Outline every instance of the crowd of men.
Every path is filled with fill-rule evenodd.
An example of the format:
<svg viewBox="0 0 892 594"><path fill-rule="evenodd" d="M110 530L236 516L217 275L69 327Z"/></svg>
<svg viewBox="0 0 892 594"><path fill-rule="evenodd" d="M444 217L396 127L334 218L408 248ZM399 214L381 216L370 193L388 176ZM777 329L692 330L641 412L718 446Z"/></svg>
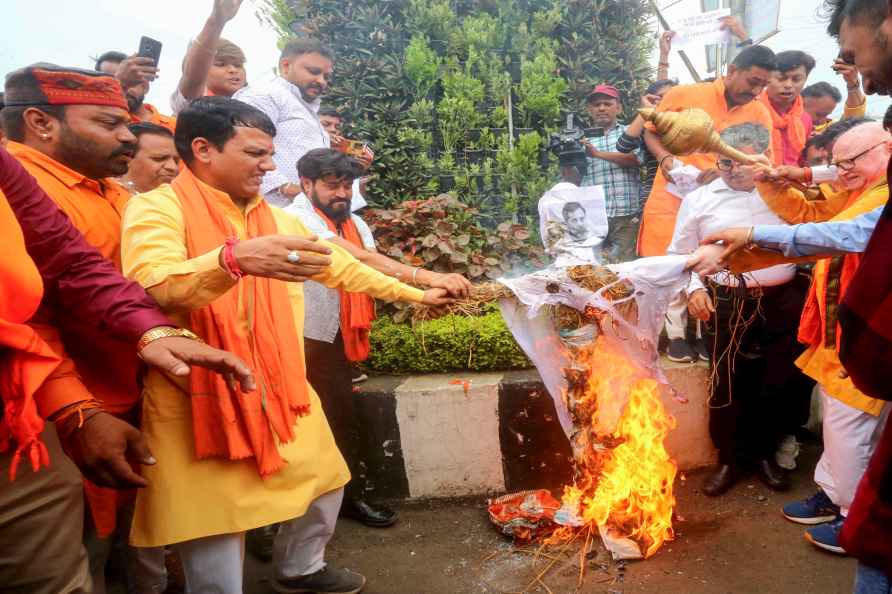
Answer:
<svg viewBox="0 0 892 594"><path fill-rule="evenodd" d="M0 305L0 469L11 478L0 490L0 527L9 546L0 555L0 582L5 593L105 592L107 565L126 542L122 563L129 593L165 592L174 553L190 593L241 593L245 547L274 562L273 588L280 592L357 593L366 585L363 575L325 563L324 554L340 514L378 528L397 522L397 511L368 500L352 386L357 364L368 358L375 299L440 305L469 294L466 278L405 265L378 252L371 231L360 215L364 176L375 155L342 153L341 114L321 104L337 60L319 40L300 38L284 44L275 78L264 85L247 85L245 52L221 36L242 0L214 0L211 15L188 49L168 114L144 101L158 70L152 59L109 50L88 70L39 62L9 73L4 84L0 157L0 224L8 237ZM641 101L658 111L705 110L724 141L759 164L742 163L718 154L673 155L641 115L621 126L622 96L610 83L598 84L587 98L587 117L595 132L584 140L586 162L564 168L550 198L566 225L571 259L590 253L597 263L669 254L696 254L691 283L670 305L666 320L667 356L677 361L711 362L710 432L720 458L701 491L719 497L750 471L772 489L786 490L815 384L822 404L824 452L815 470L816 494L782 509L787 520L807 525L806 538L821 549L859 557L856 593L892 593L892 435L885 429L889 406L888 354L892 348L892 228L886 208L892 137L883 124L864 118L867 93L892 90L892 13L882 0L828 0L830 31L841 43L835 67L848 88L841 120L830 121L843 95L828 81L806 85L816 60L799 50L778 52L753 44L735 18L724 21L741 48L723 77L683 86L667 78L672 32L662 35L658 76ZM584 190L597 186L605 220L595 220Z"/></svg>

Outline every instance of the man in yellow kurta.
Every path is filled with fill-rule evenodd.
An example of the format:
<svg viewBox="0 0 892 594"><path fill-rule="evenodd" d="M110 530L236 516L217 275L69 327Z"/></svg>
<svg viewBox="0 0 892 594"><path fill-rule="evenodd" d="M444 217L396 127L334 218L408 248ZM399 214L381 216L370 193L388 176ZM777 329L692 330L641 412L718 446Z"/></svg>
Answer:
<svg viewBox="0 0 892 594"><path fill-rule="evenodd" d="M356 593L363 588L365 577L347 570L334 570L323 562L324 548L332 535L349 473L334 441L319 400L306 380L302 339L304 309L302 281L310 278L323 284L384 299L444 304L445 289L420 291L361 264L340 247L315 240L298 220L267 204L258 192L263 175L275 167L272 160L275 126L260 110L223 96L198 99L179 115L175 143L185 166L173 183L131 199L125 211L121 261L126 275L140 282L168 313L211 344L227 344L246 357L259 376L256 397L202 373L180 383L150 372L144 386L143 430L158 463L144 471L150 485L138 495L131 539L134 546L174 545L182 559L190 592L241 593L244 532L281 521L274 545L275 589L281 592Z"/></svg>
<svg viewBox="0 0 892 594"><path fill-rule="evenodd" d="M860 262L859 253L818 260L815 266L812 286L800 321L799 340L808 347L796 362L803 372L818 382L824 410L823 434L825 449L815 471L815 479L820 491L806 500L784 506L784 516L791 521L807 525L820 524L806 531L806 538L818 547L837 553L845 553L837 539L858 485L884 426L890 408L885 402L870 397L859 391L845 372L839 358L840 331L837 318L839 304ZM892 153L892 138L878 122L859 125L842 135L833 147L834 162L840 171L840 182L847 190L820 201L809 201L797 190L762 184L759 189L765 202L782 218L790 223L850 220L885 204L889 198L885 167ZM735 273L785 261L777 252L756 249L741 251L730 257L728 265ZM735 244L735 229L706 238L707 242L721 240Z"/></svg>

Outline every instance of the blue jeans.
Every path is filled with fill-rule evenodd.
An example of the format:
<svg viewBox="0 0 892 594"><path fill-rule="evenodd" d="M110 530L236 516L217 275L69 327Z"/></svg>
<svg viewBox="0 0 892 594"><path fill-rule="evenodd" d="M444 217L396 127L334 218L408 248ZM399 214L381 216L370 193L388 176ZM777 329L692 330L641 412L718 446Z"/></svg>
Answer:
<svg viewBox="0 0 892 594"><path fill-rule="evenodd" d="M892 580L882 571L859 562L857 567L853 594L892 594Z"/></svg>

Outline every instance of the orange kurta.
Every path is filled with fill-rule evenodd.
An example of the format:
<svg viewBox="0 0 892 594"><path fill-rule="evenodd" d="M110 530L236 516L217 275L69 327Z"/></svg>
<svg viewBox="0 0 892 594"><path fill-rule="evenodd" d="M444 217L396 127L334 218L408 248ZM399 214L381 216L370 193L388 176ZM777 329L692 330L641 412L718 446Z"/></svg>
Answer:
<svg viewBox="0 0 892 594"><path fill-rule="evenodd" d="M131 410L140 398L137 383L138 361L135 346L101 334L87 345L77 338L80 321L62 312L41 310L32 323L39 334L63 360L40 389L38 403L42 415L47 417L72 402L94 398L99 399L110 413L121 415ZM129 193L115 181L89 179L37 150L22 144L9 142L8 149L22 164L54 202L68 215L74 225L97 250L120 270L121 218ZM114 527L114 502L118 496L112 491L87 485L88 499L101 535L108 532Z"/></svg>
<svg viewBox="0 0 892 594"><path fill-rule="evenodd" d="M657 107L657 111L682 111L689 108L699 108L707 112L713 120L715 128L719 132L732 125L748 122L763 124L768 130L772 130L772 119L764 105L757 101L729 108L724 94L725 90L724 82L720 79L713 82L676 86L669 90ZM638 241L638 253L642 256L656 256L665 254L671 240L681 199L667 191L668 182L658 168L651 193L644 207ZM706 153L699 153L678 158L683 162L703 170L715 167L715 155ZM648 123L648 128L654 132L653 126Z"/></svg>
<svg viewBox="0 0 892 594"><path fill-rule="evenodd" d="M18 448L9 470L12 477L0 477L4 482L14 478L19 461L27 461L34 469L49 462L45 448L38 441L44 423L37 412L33 394L59 363L59 358L27 323L39 306L43 292L42 278L27 252L22 231L6 199L0 193L0 234L3 238L4 255L0 260L0 396L4 405L4 417L0 425L0 452L12 447Z"/></svg>

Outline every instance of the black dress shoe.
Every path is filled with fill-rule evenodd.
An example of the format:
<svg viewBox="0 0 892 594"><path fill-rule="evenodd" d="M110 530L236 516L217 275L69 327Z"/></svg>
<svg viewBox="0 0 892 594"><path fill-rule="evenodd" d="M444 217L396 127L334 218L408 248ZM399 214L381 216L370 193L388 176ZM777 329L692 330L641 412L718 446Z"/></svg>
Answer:
<svg viewBox="0 0 892 594"><path fill-rule="evenodd" d="M738 477L738 473L736 468L730 465L722 464L717 467L705 480L701 489L704 494L710 496L718 496L723 494L729 490L735 483Z"/></svg>
<svg viewBox="0 0 892 594"><path fill-rule="evenodd" d="M250 530L246 533L246 547L249 553L259 560L264 562L268 562L272 560L273 552L273 545L278 529L278 523Z"/></svg>
<svg viewBox="0 0 892 594"><path fill-rule="evenodd" d="M790 488L789 476L772 460L764 459L757 463L757 474L760 480L767 486L773 490L778 491L784 491Z"/></svg>
<svg viewBox="0 0 892 594"><path fill-rule="evenodd" d="M340 515L357 521L369 527L382 528L392 526L398 519L398 513L384 506L371 504L362 500L354 499L345 499L343 502Z"/></svg>

